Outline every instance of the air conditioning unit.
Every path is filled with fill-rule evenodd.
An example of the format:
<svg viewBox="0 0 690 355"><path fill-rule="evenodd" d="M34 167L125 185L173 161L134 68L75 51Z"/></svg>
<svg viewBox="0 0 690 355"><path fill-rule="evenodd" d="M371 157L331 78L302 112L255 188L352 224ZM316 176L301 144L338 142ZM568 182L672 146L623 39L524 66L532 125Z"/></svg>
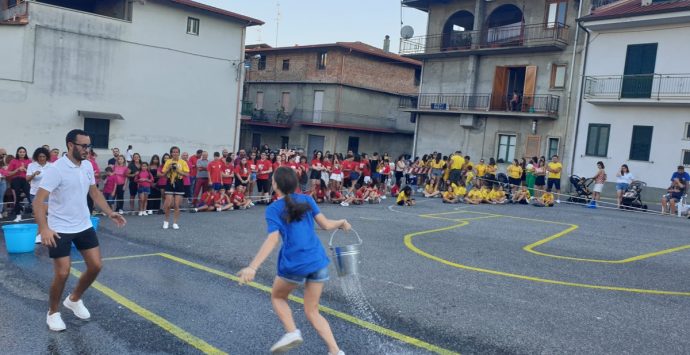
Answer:
<svg viewBox="0 0 690 355"><path fill-rule="evenodd" d="M446 103L431 103L431 109L434 110L449 110L449 105Z"/></svg>

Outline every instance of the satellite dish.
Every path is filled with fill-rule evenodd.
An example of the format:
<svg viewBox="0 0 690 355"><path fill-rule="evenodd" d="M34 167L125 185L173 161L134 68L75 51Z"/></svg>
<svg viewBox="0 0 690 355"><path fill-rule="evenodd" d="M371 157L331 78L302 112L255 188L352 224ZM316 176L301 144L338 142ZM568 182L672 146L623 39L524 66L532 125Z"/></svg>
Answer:
<svg viewBox="0 0 690 355"><path fill-rule="evenodd" d="M401 28L401 37L404 39L409 39L413 37L414 35L414 30L411 26L407 25Z"/></svg>

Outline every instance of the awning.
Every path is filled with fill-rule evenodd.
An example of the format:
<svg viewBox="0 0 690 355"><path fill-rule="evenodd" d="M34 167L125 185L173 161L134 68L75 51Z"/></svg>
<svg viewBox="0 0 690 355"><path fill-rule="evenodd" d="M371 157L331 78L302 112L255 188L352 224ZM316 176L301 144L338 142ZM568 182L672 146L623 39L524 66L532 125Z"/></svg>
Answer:
<svg viewBox="0 0 690 355"><path fill-rule="evenodd" d="M82 118L102 119L109 120L124 120L124 119L121 114L111 113L98 112L90 111L86 111L78 110L78 116Z"/></svg>

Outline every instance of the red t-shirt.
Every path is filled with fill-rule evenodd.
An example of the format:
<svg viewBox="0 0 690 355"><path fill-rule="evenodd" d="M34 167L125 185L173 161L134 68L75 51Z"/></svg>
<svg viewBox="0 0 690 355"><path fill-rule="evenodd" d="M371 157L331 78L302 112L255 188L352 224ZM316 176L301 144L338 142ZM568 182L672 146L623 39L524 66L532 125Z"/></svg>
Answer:
<svg viewBox="0 0 690 355"><path fill-rule="evenodd" d="M371 176L370 164L369 162L365 160L366 161L361 161L359 164L359 169L361 172L363 176Z"/></svg>
<svg viewBox="0 0 690 355"><path fill-rule="evenodd" d="M208 172L211 183L221 183L222 181L222 172L224 169L224 163L220 160L215 160L211 162L210 162L207 167Z"/></svg>
<svg viewBox="0 0 690 355"><path fill-rule="evenodd" d="M339 175L342 172L341 165L337 164L333 166L332 173L333 174Z"/></svg>
<svg viewBox="0 0 690 355"><path fill-rule="evenodd" d="M27 169L29 165L32 161L29 159L20 159L14 158L9 164L7 170L9 171L13 171L23 166L26 169ZM26 178L26 170L23 170L25 171L18 171L11 177L14 178Z"/></svg>
<svg viewBox="0 0 690 355"><path fill-rule="evenodd" d="M151 187L152 183L153 177L149 171L147 170L141 170L135 175L135 179L137 182L139 187ZM141 181L143 180L148 180L146 181Z"/></svg>
<svg viewBox="0 0 690 355"><path fill-rule="evenodd" d="M256 173L257 171L257 165L255 161L250 159L247 162L247 164L251 170L252 173Z"/></svg>
<svg viewBox="0 0 690 355"><path fill-rule="evenodd" d="M298 168L299 164L294 162L290 162L286 164L288 165L287 166L291 168L296 171L298 170Z"/></svg>
<svg viewBox="0 0 690 355"><path fill-rule="evenodd" d="M323 162L317 159L313 159L311 162L311 167L314 168L319 168L323 166Z"/></svg>
<svg viewBox="0 0 690 355"><path fill-rule="evenodd" d="M266 171L267 171L272 168L272 164L273 165L270 160L266 159L267 160L261 160L257 161L256 166L257 164L257 179L260 180L267 180L269 177L269 173L262 174L261 172Z"/></svg>
<svg viewBox="0 0 690 355"><path fill-rule="evenodd" d="M239 192L240 191L235 191L232 195L232 200L235 205L236 205L244 201L245 197L244 194Z"/></svg>
<svg viewBox="0 0 690 355"><path fill-rule="evenodd" d="M214 203L222 205L226 205L228 202L227 203L227 198L225 194L221 195L220 193L215 193L214 196Z"/></svg>
<svg viewBox="0 0 690 355"><path fill-rule="evenodd" d="M272 166L273 168L274 173L278 168L285 165L283 162L275 162L275 164L274 162Z"/></svg>
<svg viewBox="0 0 690 355"><path fill-rule="evenodd" d="M233 183L234 175L234 167L232 163L226 163L223 163L223 169L222 173L230 176L222 176L222 183L225 185L230 185Z"/></svg>
<svg viewBox="0 0 690 355"><path fill-rule="evenodd" d="M327 161L323 162L324 169L325 167L327 172L332 170L332 166L333 166L331 162L330 161Z"/></svg>
<svg viewBox="0 0 690 355"><path fill-rule="evenodd" d="M354 170L355 166L355 164L354 162L349 160L346 160L342 162L342 166L343 174L344 178L349 178L350 176L351 171Z"/></svg>
<svg viewBox="0 0 690 355"><path fill-rule="evenodd" d="M301 175L302 174L306 174L306 173L309 169L309 165L306 163L300 163L299 166Z"/></svg>
<svg viewBox="0 0 690 355"><path fill-rule="evenodd" d="M385 164L383 168L383 170L382 174L385 175L390 175L391 169L389 164Z"/></svg>
<svg viewBox="0 0 690 355"><path fill-rule="evenodd" d="M316 191L316 195L317 199L324 199L325 195L325 193L323 189L319 189Z"/></svg>
<svg viewBox="0 0 690 355"><path fill-rule="evenodd" d="M213 205L215 201L214 193L209 190L209 191L204 192L201 197L201 200L204 204L209 205Z"/></svg>
<svg viewBox="0 0 690 355"><path fill-rule="evenodd" d="M243 167L240 165L236 166L234 172L238 175L244 179L250 174L249 166L248 164Z"/></svg>
<svg viewBox="0 0 690 355"><path fill-rule="evenodd" d="M197 163L198 159L196 155L193 155L188 159L187 163L190 170L190 172L189 176L193 177L197 176L197 171L196 166L197 168Z"/></svg>

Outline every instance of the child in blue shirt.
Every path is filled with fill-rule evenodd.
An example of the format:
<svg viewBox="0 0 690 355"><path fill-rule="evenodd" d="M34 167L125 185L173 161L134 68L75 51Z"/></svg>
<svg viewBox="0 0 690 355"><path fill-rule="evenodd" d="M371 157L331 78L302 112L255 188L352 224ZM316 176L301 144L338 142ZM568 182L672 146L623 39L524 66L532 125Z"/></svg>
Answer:
<svg viewBox="0 0 690 355"><path fill-rule="evenodd" d="M325 230L341 229L348 231L352 228L346 220L329 220L320 212L319 208L311 196L294 193L298 184L298 176L292 168L280 167L273 173L273 189L280 198L266 208L265 214L268 230L268 237L250 264L239 272L240 284L250 282L254 279L257 270L278 244L282 241L277 262L277 274L273 284L271 298L274 309L284 326L286 334L270 348L272 353L286 351L300 345L303 341L300 330L296 328L288 302L288 297L292 291L300 285L304 285L304 310L307 318L327 345L330 354L344 354L338 347L327 320L319 312L319 302L325 281L329 279L328 267L329 261L324 248L314 231L314 221Z"/></svg>

